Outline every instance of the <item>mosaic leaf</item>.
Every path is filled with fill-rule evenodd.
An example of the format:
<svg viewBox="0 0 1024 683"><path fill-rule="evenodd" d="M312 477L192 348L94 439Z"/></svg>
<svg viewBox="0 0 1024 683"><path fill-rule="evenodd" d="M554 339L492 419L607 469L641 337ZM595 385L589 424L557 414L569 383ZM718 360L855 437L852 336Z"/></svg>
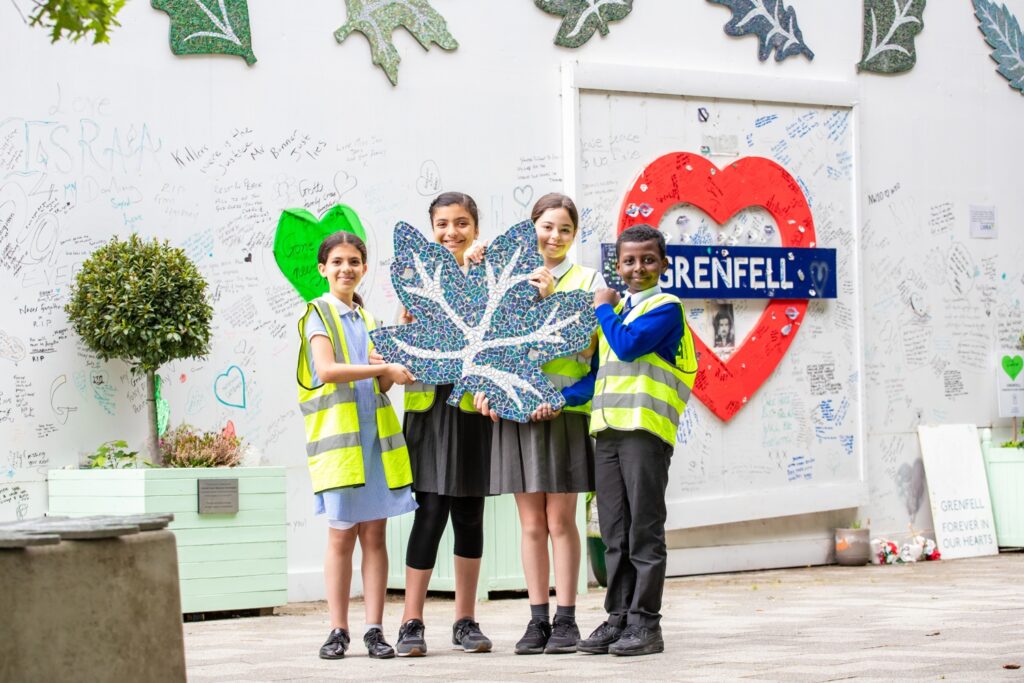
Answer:
<svg viewBox="0 0 1024 683"><path fill-rule="evenodd" d="M448 31L446 21L426 0L346 0L347 22L334 33L336 40L341 44L354 30L363 33L370 42L372 62L383 69L393 85L397 85L400 56L390 38L396 27L403 26L427 50L432 42L447 50L455 50L459 44Z"/></svg>
<svg viewBox="0 0 1024 683"><path fill-rule="evenodd" d="M431 384L455 384L450 403L454 406L464 392L485 391L493 408L504 418L524 422L544 402L560 408L565 400L541 371L541 365L551 359L580 352L587 347L597 323L588 291L558 292L542 299L527 281L529 274L544 263L537 250L536 234L532 222L526 221L511 228L488 247L485 262L472 266L465 276L450 253L438 243L428 242L416 229L402 222L395 227L392 281L399 298L417 321L411 324L379 328L370 334L377 349L387 360L405 365L419 381Z"/></svg>
<svg viewBox="0 0 1024 683"><path fill-rule="evenodd" d="M597 30L603 37L609 33L608 22L622 20L631 12L633 0L535 0L535 5L546 13L564 16L554 42L558 45L571 48L578 48L587 42Z"/></svg>
<svg viewBox="0 0 1024 683"><path fill-rule="evenodd" d="M753 34L759 38L759 49L758 56L761 61L766 61L774 49L776 62L797 54L803 54L812 61L815 55L804 42L793 7L786 8L782 0L708 0L710 2L728 7L733 13L733 17L723 29L728 35L736 37Z"/></svg>
<svg viewBox="0 0 1024 683"><path fill-rule="evenodd" d="M1005 5L999 6L988 0L974 0L975 14L979 21L979 27L985 37L987 42L994 50L990 57L999 64L997 71L1009 81L1009 86L1024 94L1024 41L1018 20Z"/></svg>
<svg viewBox="0 0 1024 683"><path fill-rule="evenodd" d="M896 73L908 71L916 64L915 36L923 30L923 14L927 0L865 0L864 9L863 52L862 59L857 68L861 70L883 73Z"/></svg>
<svg viewBox="0 0 1024 683"><path fill-rule="evenodd" d="M252 50L247 0L152 0L152 7L167 13L171 20L170 41L172 51L176 54L227 54L241 56L250 66L257 61Z"/></svg>

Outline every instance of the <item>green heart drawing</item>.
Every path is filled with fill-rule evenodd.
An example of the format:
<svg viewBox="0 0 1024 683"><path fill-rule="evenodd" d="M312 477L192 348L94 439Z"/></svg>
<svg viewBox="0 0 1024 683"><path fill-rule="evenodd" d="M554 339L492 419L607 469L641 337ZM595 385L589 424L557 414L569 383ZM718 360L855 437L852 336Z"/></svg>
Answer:
<svg viewBox="0 0 1024 683"><path fill-rule="evenodd" d="M1012 380L1016 380L1017 377L1024 368L1024 359L1021 355L1011 356L1007 355L1002 357L1001 364L1003 369Z"/></svg>
<svg viewBox="0 0 1024 683"><path fill-rule="evenodd" d="M278 222L273 249L275 260L282 273L305 301L310 301L328 290L327 282L319 273L317 266L317 251L323 239L334 232L343 231L354 234L365 241L366 237L365 231L356 212L347 206L339 204L329 209L319 220L306 209L285 209Z"/></svg>

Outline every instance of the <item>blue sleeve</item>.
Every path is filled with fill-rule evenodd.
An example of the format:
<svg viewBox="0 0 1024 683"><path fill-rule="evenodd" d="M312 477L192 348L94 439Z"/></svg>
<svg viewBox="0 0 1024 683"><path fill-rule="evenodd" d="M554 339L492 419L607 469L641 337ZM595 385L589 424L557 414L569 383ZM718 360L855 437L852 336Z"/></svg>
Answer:
<svg viewBox="0 0 1024 683"><path fill-rule="evenodd" d="M677 304L662 305L638 317L627 325L622 320L610 304L603 304L597 308L595 312L605 337L612 350L619 359L626 362L631 362L646 354L657 351L674 338L676 346L683 333L681 310Z"/></svg>
<svg viewBox="0 0 1024 683"><path fill-rule="evenodd" d="M597 353L595 353L591 360L591 368L590 373L573 384L564 388L561 392L566 402L566 406L573 407L583 405L592 399L594 393L596 378L599 362Z"/></svg>

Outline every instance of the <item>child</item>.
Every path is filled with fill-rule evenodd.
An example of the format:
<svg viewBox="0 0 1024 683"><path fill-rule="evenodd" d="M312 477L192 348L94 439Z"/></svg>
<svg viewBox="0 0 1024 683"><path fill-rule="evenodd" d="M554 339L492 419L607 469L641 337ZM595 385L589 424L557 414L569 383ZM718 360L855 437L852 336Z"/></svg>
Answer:
<svg viewBox="0 0 1024 683"><path fill-rule="evenodd" d="M581 559L581 544L576 522L577 493L594 490L594 455L588 420L593 383L592 379L582 394L572 386L590 373L592 348L583 353L550 361L542 369L556 387L562 390L567 402L564 408L554 411L546 404L540 407L526 424L503 420L496 424L493 431L491 494L514 493L522 528L521 553L530 602L531 616L524 635L514 647L517 654L555 654L575 652L580 635L575 618L576 585ZM573 264L567 257L578 230L578 212L570 197L553 192L538 199L531 213L546 271L535 280L543 296L554 291L584 290L592 293L606 287L603 277L592 269ZM553 623L549 612L549 537L553 550L557 607ZM482 392L475 397L480 412L497 420Z"/></svg>
<svg viewBox="0 0 1024 683"><path fill-rule="evenodd" d="M428 385L416 383L406 387L404 432L410 449L414 486L418 505L407 547L405 609L396 647L399 656L425 656L427 651L424 633L423 612L425 597L436 559L439 543L450 515L454 534L455 612L452 640L454 646L466 652L489 652L492 645L475 620L476 593L483 547L484 497L490 493L490 422L473 410L471 395L464 396L459 408L447 404L453 385ZM429 208L434 239L452 253L465 273L470 265L466 253L479 233L477 208L473 199L464 193L446 192L434 199ZM401 315L402 322L412 322L411 316L404 310Z"/></svg>
<svg viewBox="0 0 1024 683"><path fill-rule="evenodd" d="M608 288L595 294L595 311L600 324L597 371L592 409L591 434L596 436L595 463L599 520L606 551L608 582L605 604L608 619L578 645L578 651L596 654L643 655L665 650L660 627L660 612L666 568L665 522L666 516L665 494L678 423L690 394L697 367L692 337L685 323L681 300L661 292L657 282L668 266L663 234L648 225L637 225L622 232L616 242L617 272L629 289L624 299Z"/></svg>
<svg viewBox="0 0 1024 683"><path fill-rule="evenodd" d="M331 631L318 656L325 659L342 659L349 645L348 610L354 548L357 538L361 546L366 625L363 638L370 658L392 658L396 652L384 639L382 625L388 562L385 540L386 518L406 513L416 508L411 493L411 467L399 423L385 392L394 384L407 384L414 379L405 367L395 364L368 364L372 346L367 332L377 327L355 290L367 269L367 250L361 238L345 232L336 232L324 239L317 254L319 273L328 280L329 292L310 303L299 325L301 341L298 368L299 400L306 427L308 463L316 499L316 514L328 514L329 534L324 570Z"/></svg>

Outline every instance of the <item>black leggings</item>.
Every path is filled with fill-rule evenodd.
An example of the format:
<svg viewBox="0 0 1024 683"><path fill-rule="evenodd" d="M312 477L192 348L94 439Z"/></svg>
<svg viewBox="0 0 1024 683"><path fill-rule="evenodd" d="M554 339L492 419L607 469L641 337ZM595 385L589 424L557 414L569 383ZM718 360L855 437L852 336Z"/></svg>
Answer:
<svg viewBox="0 0 1024 683"><path fill-rule="evenodd" d="M454 552L456 556L472 559L481 558L483 553L483 523L484 497L457 497L428 492L416 492L416 499L419 506L416 510L407 548L406 565L411 568L421 570L434 569L439 544L450 514L454 535Z"/></svg>

